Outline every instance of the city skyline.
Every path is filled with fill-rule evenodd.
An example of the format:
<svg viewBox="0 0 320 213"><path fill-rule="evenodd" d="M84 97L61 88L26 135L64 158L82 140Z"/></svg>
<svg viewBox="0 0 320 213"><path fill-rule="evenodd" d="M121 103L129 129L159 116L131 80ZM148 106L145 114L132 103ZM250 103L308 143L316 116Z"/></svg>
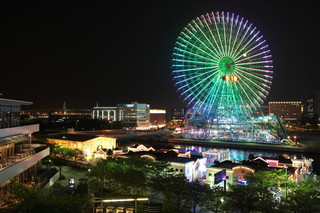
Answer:
<svg viewBox="0 0 320 213"><path fill-rule="evenodd" d="M184 105L174 85L171 72L171 57L174 44L179 34L188 23L200 15L214 11L223 11L235 13L245 18L261 31L270 48L274 63L274 74L268 101L301 99L307 89L318 90L316 70L314 66L316 47L315 38L316 14L308 4L293 3L289 5L280 5L275 1L262 2L246 1L202 1L196 2L178 1L174 3L151 3L145 4L136 2L127 4L118 3L114 5L102 4L75 4L69 1L62 5L46 3L9 3L1 8L2 37L1 42L1 72L2 79L0 90L4 98L32 101L34 108L62 108L63 102L67 102L67 108L93 108L97 101L100 106L111 106L121 103L141 102L150 104L151 108L175 107Z"/></svg>

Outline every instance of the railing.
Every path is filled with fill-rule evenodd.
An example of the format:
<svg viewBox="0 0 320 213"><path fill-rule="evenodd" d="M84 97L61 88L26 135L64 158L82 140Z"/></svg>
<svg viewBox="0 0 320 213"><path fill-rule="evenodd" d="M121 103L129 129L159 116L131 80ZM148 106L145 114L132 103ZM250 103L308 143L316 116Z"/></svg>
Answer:
<svg viewBox="0 0 320 213"><path fill-rule="evenodd" d="M11 166L16 163L21 161L30 156L34 155L36 153L35 150L31 149L33 150L28 150L24 152L20 153L17 153L16 155L9 157L2 161L0 161L0 170L4 169Z"/></svg>

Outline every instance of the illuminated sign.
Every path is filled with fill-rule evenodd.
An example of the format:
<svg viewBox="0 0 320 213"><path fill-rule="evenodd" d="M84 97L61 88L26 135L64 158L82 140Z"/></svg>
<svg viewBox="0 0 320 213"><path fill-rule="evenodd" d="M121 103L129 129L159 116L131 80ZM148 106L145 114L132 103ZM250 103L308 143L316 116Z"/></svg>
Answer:
<svg viewBox="0 0 320 213"><path fill-rule="evenodd" d="M214 184L219 184L221 182L226 180L226 170L224 169L214 174Z"/></svg>
<svg viewBox="0 0 320 213"><path fill-rule="evenodd" d="M126 104L126 107L133 107L135 105L133 104Z"/></svg>
<svg viewBox="0 0 320 213"><path fill-rule="evenodd" d="M235 81L233 82L238 81L238 77L236 76L224 76L221 78L225 81Z"/></svg>

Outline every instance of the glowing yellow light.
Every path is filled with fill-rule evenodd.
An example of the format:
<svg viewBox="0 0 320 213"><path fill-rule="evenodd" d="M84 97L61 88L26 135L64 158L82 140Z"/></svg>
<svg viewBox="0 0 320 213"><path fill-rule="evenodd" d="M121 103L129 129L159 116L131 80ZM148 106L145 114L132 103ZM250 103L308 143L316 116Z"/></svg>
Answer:
<svg viewBox="0 0 320 213"><path fill-rule="evenodd" d="M221 78L225 81L238 81L239 80L238 76L224 76Z"/></svg>
<svg viewBox="0 0 320 213"><path fill-rule="evenodd" d="M103 200L104 203L115 202L123 202L138 201L147 201L150 199L148 198L137 198L135 199L115 199L107 200Z"/></svg>

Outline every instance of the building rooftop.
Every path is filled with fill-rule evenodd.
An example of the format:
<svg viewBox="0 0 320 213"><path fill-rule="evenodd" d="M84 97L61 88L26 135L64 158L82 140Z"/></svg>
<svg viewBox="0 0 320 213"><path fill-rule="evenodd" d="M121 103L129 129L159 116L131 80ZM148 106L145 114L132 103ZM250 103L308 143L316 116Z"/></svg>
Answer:
<svg viewBox="0 0 320 213"><path fill-rule="evenodd" d="M201 155L191 155L191 157L178 157L175 153L174 151L165 152L155 151L143 151L135 152L129 151L129 152L124 155L127 156L139 156L148 155L153 157L157 160L169 162L178 163L182 163L184 164L189 162L193 162L199 159L204 157Z"/></svg>
<svg viewBox="0 0 320 213"><path fill-rule="evenodd" d="M255 170L262 170L268 168L268 164L266 163L255 161L245 161L245 160L241 162L237 163L234 162L229 160L225 160L227 161L218 162L214 164L207 166L209 168L220 168L231 169L237 166L245 166Z"/></svg>
<svg viewBox="0 0 320 213"><path fill-rule="evenodd" d="M66 133L62 133L64 134L56 134L52 135L54 134L48 136L47 138L52 139L64 140L71 141L78 141L82 142L93 139L98 137L99 136L92 135L76 134Z"/></svg>
<svg viewBox="0 0 320 213"><path fill-rule="evenodd" d="M206 167L211 168L215 168L219 167L222 168L231 169L236 166L241 165L240 163L236 163L232 161L228 160L220 162L218 162L214 164L212 164Z"/></svg>
<svg viewBox="0 0 320 213"><path fill-rule="evenodd" d="M23 105L32 105L33 103L34 102L26 101L16 100L12 99L8 99L0 98L0 103L14 104Z"/></svg>

